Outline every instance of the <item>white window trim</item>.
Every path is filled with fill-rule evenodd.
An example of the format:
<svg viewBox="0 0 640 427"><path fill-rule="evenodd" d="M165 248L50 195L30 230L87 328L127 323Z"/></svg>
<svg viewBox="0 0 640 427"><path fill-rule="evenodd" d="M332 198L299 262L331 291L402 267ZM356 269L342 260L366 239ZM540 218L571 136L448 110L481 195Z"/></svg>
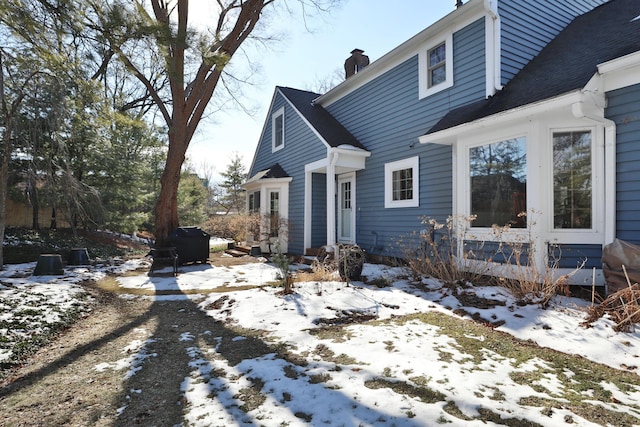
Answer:
<svg viewBox="0 0 640 427"><path fill-rule="evenodd" d="M454 207L458 208L467 217L472 216L471 209L470 156L469 151L473 148L519 138L524 138L525 140L527 161L525 170L527 175L527 185L531 183L533 161L530 132L524 132L517 131L506 133L493 133L485 138L480 139L472 138L470 143L463 142L457 147L456 160L454 183L457 189L457 195L455 196ZM469 227L475 235L480 236L488 241L494 240L491 235L493 234L492 227L474 227L472 222ZM528 233L531 225L529 217L524 228L512 228L507 231L514 236L524 233ZM531 191L527 187L527 204L528 210L531 205ZM462 177L458 180L455 179L457 176Z"/></svg>
<svg viewBox="0 0 640 427"><path fill-rule="evenodd" d="M394 208L417 207L419 206L419 182L420 178L419 163L419 156L409 158L384 164L385 165L385 183L384 187L385 203L385 208ZM408 200L403 200L393 201L393 173L394 171L413 168L413 181L412 186L413 198Z"/></svg>
<svg viewBox="0 0 640 427"><path fill-rule="evenodd" d="M284 111L285 113L284 107L282 107L276 111L272 115L272 121L271 125L272 129L272 152L276 152L284 148L285 144L285 120ZM281 116L282 118L282 143L279 147L275 145L276 139L276 119Z"/></svg>
<svg viewBox="0 0 640 427"><path fill-rule="evenodd" d="M418 57L419 99L425 98L443 90L453 86L453 34L449 33L443 38L438 39L436 42L425 45L419 51ZM445 65L446 75L446 80L430 88L428 84L429 79L428 72L428 52L442 43L445 43L446 59Z"/></svg>
<svg viewBox="0 0 640 427"><path fill-rule="evenodd" d="M602 132L598 132L598 128L591 126L568 126L564 127L550 127L548 133L548 143L546 149L546 156L548 160L549 170L546 171L549 181L549 190L547 199L548 209L548 215L549 233L556 238L559 242L588 243L590 239L596 239L597 242L602 237L605 225L604 222L604 185L603 181L604 173L604 156L602 152L599 148L604 146L601 136ZM554 207L553 190L553 136L555 133L570 132L579 132L582 131L591 131L592 203L592 227L588 229L569 229L555 228L553 214Z"/></svg>
<svg viewBox="0 0 640 427"><path fill-rule="evenodd" d="M259 242L264 253L270 251L269 242L273 243L278 239L280 243L282 252L287 254L288 250L288 234L289 196L289 186L294 178L288 177L286 178L279 178L265 179L252 184L245 187L247 194L247 206L248 204L248 194L252 192L260 191L260 211L258 212L261 217L260 226L260 235L268 234L269 230L269 225L265 223L265 219L268 218L270 211L270 192L279 192L279 200L280 216L282 222L278 238L270 238L266 241Z"/></svg>

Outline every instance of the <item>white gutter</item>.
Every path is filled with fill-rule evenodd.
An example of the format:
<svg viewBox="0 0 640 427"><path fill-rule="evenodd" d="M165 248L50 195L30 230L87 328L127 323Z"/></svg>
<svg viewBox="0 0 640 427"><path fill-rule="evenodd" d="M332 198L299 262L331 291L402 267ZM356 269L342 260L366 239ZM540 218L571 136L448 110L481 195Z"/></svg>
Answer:
<svg viewBox="0 0 640 427"><path fill-rule="evenodd" d="M453 127L441 130L433 133L420 136L418 139L421 144L433 143L445 145L453 145L461 135L476 132L480 129L489 128L493 128L502 123L511 121L538 114L560 107L564 107L583 100L580 89L564 94L554 98L546 99L522 106L483 117L472 122L466 122Z"/></svg>

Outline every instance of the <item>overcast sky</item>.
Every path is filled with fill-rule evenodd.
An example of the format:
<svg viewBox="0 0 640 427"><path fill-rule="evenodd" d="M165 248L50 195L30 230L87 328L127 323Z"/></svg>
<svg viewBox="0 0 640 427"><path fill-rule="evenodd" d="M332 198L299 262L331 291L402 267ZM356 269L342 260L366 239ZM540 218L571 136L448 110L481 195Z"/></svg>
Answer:
<svg viewBox="0 0 640 427"><path fill-rule="evenodd" d="M217 174L225 170L235 151L241 156L248 170L264 124L275 86L284 86L307 90L316 90L320 81L334 74L338 70L343 73L343 62L354 48L363 49L372 62L455 9L455 0L400 0L392 2L385 0L346 0L342 6L321 18L316 18L306 24L312 32L307 30L299 14L292 17L283 15L269 23L270 29L277 28L283 39L257 51L255 60L261 68L259 76L253 79L259 84L246 87L244 103L254 111L252 117L236 107L217 112L201 123L187 154L190 163L194 165L197 171L214 168ZM242 66L244 62L237 60L235 66ZM192 5L191 14L195 11Z"/></svg>

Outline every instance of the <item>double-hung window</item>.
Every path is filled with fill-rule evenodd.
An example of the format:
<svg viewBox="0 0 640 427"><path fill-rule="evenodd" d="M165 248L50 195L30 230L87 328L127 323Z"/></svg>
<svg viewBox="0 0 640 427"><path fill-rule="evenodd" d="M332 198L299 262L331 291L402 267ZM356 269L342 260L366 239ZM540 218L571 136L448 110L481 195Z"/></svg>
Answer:
<svg viewBox="0 0 640 427"><path fill-rule="evenodd" d="M272 116L272 151L274 152L284 148L284 142L285 144L284 135L284 107L276 111Z"/></svg>
<svg viewBox="0 0 640 427"><path fill-rule="evenodd" d="M428 73L428 87L430 88L443 82L446 80L446 43L443 43L429 50L428 51L427 65Z"/></svg>
<svg viewBox="0 0 640 427"><path fill-rule="evenodd" d="M414 207L419 206L419 156L385 164L385 208Z"/></svg>
<svg viewBox="0 0 640 427"><path fill-rule="evenodd" d="M419 82L419 98L421 99L453 86L453 36L450 34L433 43L425 46L419 51L418 60L419 68L418 72Z"/></svg>

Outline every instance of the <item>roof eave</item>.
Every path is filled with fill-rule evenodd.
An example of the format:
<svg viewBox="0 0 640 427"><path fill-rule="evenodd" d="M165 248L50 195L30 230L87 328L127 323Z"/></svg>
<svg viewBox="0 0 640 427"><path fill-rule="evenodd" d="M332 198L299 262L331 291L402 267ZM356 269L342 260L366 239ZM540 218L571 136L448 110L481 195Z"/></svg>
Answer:
<svg viewBox="0 0 640 427"><path fill-rule="evenodd" d="M465 26L469 22L483 16L490 5L486 0L470 0L462 6L458 8L398 46L358 72L313 101L314 104L327 105L365 84L369 81L408 59L416 54L422 44L443 33L454 31Z"/></svg>
<svg viewBox="0 0 640 427"><path fill-rule="evenodd" d="M495 127L497 124L522 118L546 112L552 109L571 105L583 99L583 91L579 89L561 95L504 111L478 119L474 121L465 123L439 131L423 135L418 138L421 144L429 144L454 145L460 135L476 132L480 128L484 128L490 126Z"/></svg>

